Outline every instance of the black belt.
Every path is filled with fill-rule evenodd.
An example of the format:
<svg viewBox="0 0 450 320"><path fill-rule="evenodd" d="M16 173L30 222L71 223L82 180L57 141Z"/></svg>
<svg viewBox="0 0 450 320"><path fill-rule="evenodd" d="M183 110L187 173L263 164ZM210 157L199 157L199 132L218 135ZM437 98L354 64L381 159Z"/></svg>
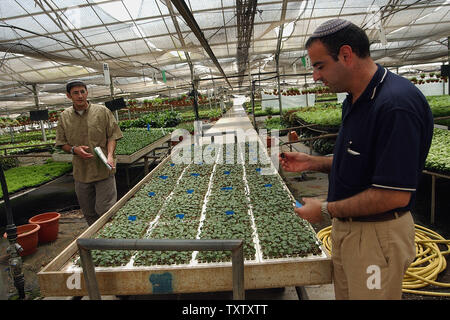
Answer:
<svg viewBox="0 0 450 320"><path fill-rule="evenodd" d="M366 216L351 217L347 217L343 218L337 217L338 220L344 222L352 221L359 222L378 222L391 220L396 219L400 217L410 211L404 211L402 212L391 212L372 215Z"/></svg>

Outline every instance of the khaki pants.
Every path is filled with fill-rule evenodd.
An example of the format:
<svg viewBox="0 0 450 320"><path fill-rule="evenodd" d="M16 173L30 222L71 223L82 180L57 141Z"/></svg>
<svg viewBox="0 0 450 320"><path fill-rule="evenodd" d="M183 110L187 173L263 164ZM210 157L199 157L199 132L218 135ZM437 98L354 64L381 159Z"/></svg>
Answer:
<svg viewBox="0 0 450 320"><path fill-rule="evenodd" d="M333 218L331 235L332 247L333 277L336 299L401 299L402 293L402 284L404 273L415 258L416 254L414 238L415 232L413 219L410 212L408 212L396 219L380 222L357 222L351 221L343 222Z"/></svg>
<svg viewBox="0 0 450 320"><path fill-rule="evenodd" d="M117 194L115 178L113 175L108 178L103 180L90 183L84 183L75 181L75 190L79 204L88 225L92 225L97 219L111 208L117 202Z"/></svg>

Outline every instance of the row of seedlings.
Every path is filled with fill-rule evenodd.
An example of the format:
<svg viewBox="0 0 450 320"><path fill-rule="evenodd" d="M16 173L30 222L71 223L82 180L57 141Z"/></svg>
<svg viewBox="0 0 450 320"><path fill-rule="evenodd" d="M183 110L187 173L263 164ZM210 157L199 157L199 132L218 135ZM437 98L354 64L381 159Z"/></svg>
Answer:
<svg viewBox="0 0 450 320"><path fill-rule="evenodd" d="M267 159L260 158L260 164L245 163L245 178L248 185L252 213L254 217L263 259L275 259L282 258L303 257L310 254L317 255L321 253L318 240L307 221L297 216L294 210L294 200L286 189L281 179L274 169L273 174L262 174L264 172L262 164L267 163ZM250 159L254 157L257 149L251 146L247 143L245 147Z"/></svg>
<svg viewBox="0 0 450 320"><path fill-rule="evenodd" d="M116 155L130 155L157 141L158 140L174 131L174 128L134 128L129 128L123 132L123 138L117 142L116 151Z"/></svg>
<svg viewBox="0 0 450 320"><path fill-rule="evenodd" d="M245 184L243 178L243 165L238 163L237 144L227 144L223 151L221 155L222 159L216 166L211 191L206 204L205 219L202 226L200 236L201 239L218 239L222 240L239 239L243 239L244 260L255 260L256 252L253 239L253 234L250 217L248 213L249 208L247 199L245 196ZM224 262L231 261L231 251L204 251L197 254L197 261L201 263Z"/></svg>
<svg viewBox="0 0 450 320"><path fill-rule="evenodd" d="M203 205L210 181L213 170L213 164L207 164L200 159L192 158L195 160L186 169L175 187L171 196L166 205L161 211L158 223L151 229L147 233L146 238L153 239L195 239L197 234ZM141 251L136 254L134 262L134 266L139 266L185 264L189 264L192 258L192 251ZM202 150L206 147L196 145L191 151L195 154L195 149Z"/></svg>
<svg viewBox="0 0 450 320"><path fill-rule="evenodd" d="M170 195L176 183L186 166L183 164L176 164L167 162L154 170L151 179L138 190L131 199L126 202L103 228L96 233L95 238L108 239L142 239L146 231L155 219L163 206L166 198ZM93 261L96 266L111 267L123 266L128 264L133 254L132 250L92 250Z"/></svg>

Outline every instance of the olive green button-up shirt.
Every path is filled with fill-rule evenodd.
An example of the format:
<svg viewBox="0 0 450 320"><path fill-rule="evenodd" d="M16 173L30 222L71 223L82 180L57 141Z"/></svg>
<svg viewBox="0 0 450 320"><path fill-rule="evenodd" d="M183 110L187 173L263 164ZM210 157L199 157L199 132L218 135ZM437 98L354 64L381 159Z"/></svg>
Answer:
<svg viewBox="0 0 450 320"><path fill-rule="evenodd" d="M112 139L117 140L122 138L123 136L118 124L111 111L103 105L89 103L89 105L82 115L78 114L73 107L68 108L60 114L56 131L56 146L62 146L66 144L73 146L79 146L84 145L89 146L88 152L92 153L94 157L87 159L83 159L75 154L73 158L73 174L74 180L85 183L103 180L114 174L116 170L109 170L96 154L93 149L100 146L103 152L107 157L107 142Z"/></svg>

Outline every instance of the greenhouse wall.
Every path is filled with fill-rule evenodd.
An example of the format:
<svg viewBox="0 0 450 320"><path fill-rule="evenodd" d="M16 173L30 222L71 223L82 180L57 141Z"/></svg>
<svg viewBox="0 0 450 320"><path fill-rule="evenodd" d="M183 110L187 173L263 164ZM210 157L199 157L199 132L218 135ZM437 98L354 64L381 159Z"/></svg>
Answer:
<svg viewBox="0 0 450 320"><path fill-rule="evenodd" d="M305 94L307 95L285 96L281 96L282 108L284 109L288 109L300 107L305 106L311 106L315 104L315 100L316 96L315 94ZM278 109L279 107L279 102L277 95L272 95L262 94L262 101L261 105L263 109L271 107L271 108ZM270 98L272 100L266 100ZM308 100L305 98L308 97Z"/></svg>
<svg viewBox="0 0 450 320"><path fill-rule="evenodd" d="M431 83L417 84L416 87L426 96L444 95L449 93L448 90L448 82L439 82L437 83Z"/></svg>

